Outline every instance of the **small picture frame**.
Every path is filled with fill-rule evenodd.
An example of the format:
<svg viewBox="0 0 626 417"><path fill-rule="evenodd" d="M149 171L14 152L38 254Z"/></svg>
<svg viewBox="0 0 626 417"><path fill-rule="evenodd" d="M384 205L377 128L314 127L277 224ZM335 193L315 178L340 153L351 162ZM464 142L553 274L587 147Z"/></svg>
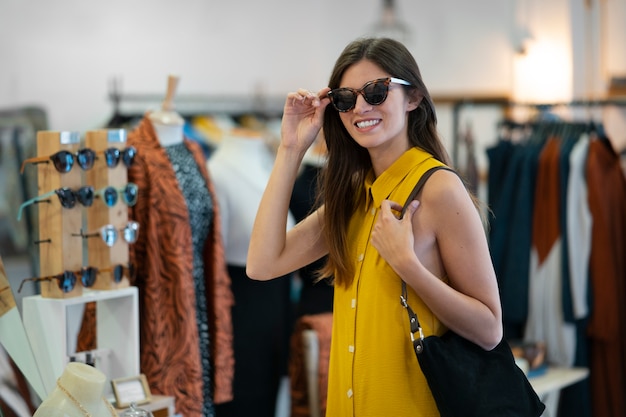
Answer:
<svg viewBox="0 0 626 417"><path fill-rule="evenodd" d="M136 376L111 380L112 389L116 400L116 408L126 408L133 402L138 405L147 403L151 401L151 394L145 374L141 374Z"/></svg>

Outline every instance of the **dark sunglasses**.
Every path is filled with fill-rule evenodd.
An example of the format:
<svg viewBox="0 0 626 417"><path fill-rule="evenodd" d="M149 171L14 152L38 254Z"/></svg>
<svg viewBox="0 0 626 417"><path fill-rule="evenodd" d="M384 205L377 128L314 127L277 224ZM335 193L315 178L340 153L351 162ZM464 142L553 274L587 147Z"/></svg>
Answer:
<svg viewBox="0 0 626 417"><path fill-rule="evenodd" d="M380 105L386 100L391 82L392 83L411 86L409 82L401 79L390 77L377 79L366 83L359 89L354 89L346 87L334 89L328 92L328 96L335 109L340 112L346 112L351 110L355 107L358 95L360 94L364 97L365 101L371 105Z"/></svg>
<svg viewBox="0 0 626 417"><path fill-rule="evenodd" d="M125 271L130 279L134 277L135 269L132 264L125 266L120 264L111 267L99 269L95 267L84 267L77 271L65 271L60 274L52 276L39 278L29 278L22 281L17 293L21 292L24 283L31 281L35 282L57 280L59 288L63 293L69 293L74 289L79 276L82 285L86 288L90 288L95 284L98 273L111 272L115 283L119 283L123 279Z"/></svg>
<svg viewBox="0 0 626 417"><path fill-rule="evenodd" d="M80 277L80 281L84 288L88 288L92 287L97 279L98 269L94 267L84 267L77 271L65 271L60 274L46 277L32 278L24 279L21 283L17 293L20 293L25 282L36 282L57 280L58 288L64 293L70 293L75 287L78 277Z"/></svg>
<svg viewBox="0 0 626 417"><path fill-rule="evenodd" d="M56 170L60 173L69 173L76 161L83 170L88 170L93 167L96 157L96 152L88 148L83 148L74 153L64 150L59 151L54 154L49 156L35 157L24 160L21 167L20 172L23 173L26 164L32 164L49 163L51 160Z"/></svg>
<svg viewBox="0 0 626 417"><path fill-rule="evenodd" d="M107 272L112 273L113 279L115 283L119 283L123 279L125 272L130 280L134 279L135 275L135 269L133 264L130 264L127 266L120 264L114 266L100 269L100 272Z"/></svg>
<svg viewBox="0 0 626 417"><path fill-rule="evenodd" d="M33 198L22 203L19 208L17 217L18 221L21 220L22 213L24 208L32 204L37 204L43 202L50 202L49 198L55 194L57 195L62 206L69 209L75 207L76 203L79 203L86 207L90 207L93 203L95 192L93 187L89 186L84 186L74 190L67 187L59 188Z"/></svg>
<svg viewBox="0 0 626 417"><path fill-rule="evenodd" d="M133 163L137 152L133 146L129 146L124 149L120 149L115 147L111 147L97 153L103 155L106 163L107 167L112 168L116 167L119 163L121 159L126 167L130 167Z"/></svg>
<svg viewBox="0 0 626 417"><path fill-rule="evenodd" d="M96 232L84 234L82 231L78 234L71 234L74 236L80 236L84 238L101 237L103 242L109 247L112 247L117 241L121 232L124 241L129 244L135 243L137 241L139 229L139 223L135 221L129 221L125 227L121 229L117 229L114 225L108 224L102 227Z"/></svg>
<svg viewBox="0 0 626 417"><path fill-rule="evenodd" d="M94 192L95 196L102 199L105 204L109 207L115 206L118 200L119 195L126 205L133 206L137 203L138 187L135 183L128 183L126 186L120 187L107 186Z"/></svg>

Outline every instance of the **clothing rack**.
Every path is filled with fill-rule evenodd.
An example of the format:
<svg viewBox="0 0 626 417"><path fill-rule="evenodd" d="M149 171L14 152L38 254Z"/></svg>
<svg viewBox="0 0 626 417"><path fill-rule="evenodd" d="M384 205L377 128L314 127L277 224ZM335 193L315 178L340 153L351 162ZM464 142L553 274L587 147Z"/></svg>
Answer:
<svg viewBox="0 0 626 417"><path fill-rule="evenodd" d="M450 97L433 97L433 101L436 103L448 104L452 105L453 119L453 137L452 156L453 164L456 166L458 162L458 155L459 145L461 141L461 132L459 132L461 111L464 107L473 106L493 106L501 108L503 115L503 119L509 117L511 112L514 108L531 108L543 113L557 107L578 107L597 108L611 106L626 107L626 97L618 97L603 99L575 99L570 101L538 103L522 102L511 100L506 95L496 96L472 96Z"/></svg>
<svg viewBox="0 0 626 417"><path fill-rule="evenodd" d="M248 95L241 94L239 95L177 94L174 101L176 110L184 119L199 115L224 114L234 116L253 115L263 119L268 119L281 116L283 111L285 97L269 96L261 92ZM155 108L161 105L164 97L162 94L148 93L125 93L121 91L120 81L114 78L110 80L108 97L113 107L113 117L140 118L151 106Z"/></svg>

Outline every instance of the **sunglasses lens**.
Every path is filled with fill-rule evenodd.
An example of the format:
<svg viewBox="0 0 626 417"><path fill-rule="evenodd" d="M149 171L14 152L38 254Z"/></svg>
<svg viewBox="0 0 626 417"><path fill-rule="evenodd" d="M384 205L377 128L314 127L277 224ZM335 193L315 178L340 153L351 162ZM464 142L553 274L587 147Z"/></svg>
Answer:
<svg viewBox="0 0 626 417"><path fill-rule="evenodd" d="M62 206L66 208L70 209L74 207L76 203L76 199L74 193L71 189L63 187L65 188L60 188L55 191L59 199Z"/></svg>
<svg viewBox="0 0 626 417"><path fill-rule="evenodd" d="M97 269L93 267L88 267L81 270L81 280L82 284L85 288L89 288L93 286L96 280L97 274Z"/></svg>
<svg viewBox="0 0 626 417"><path fill-rule="evenodd" d="M121 265L116 265L113 270L113 274L114 282L117 283L121 282L121 281L123 278L124 267Z"/></svg>
<svg viewBox="0 0 626 417"><path fill-rule="evenodd" d="M131 244L136 242L138 237L139 223L135 222L136 221L132 221L128 223L128 225L123 229L123 233L124 239L127 243Z"/></svg>
<svg viewBox="0 0 626 417"><path fill-rule="evenodd" d="M61 173L67 173L71 170L74 163L74 156L70 152L66 151L59 151L50 157L57 171Z"/></svg>
<svg viewBox="0 0 626 417"><path fill-rule="evenodd" d="M126 167L130 167L133 163L136 155L136 149L132 146L125 148L123 152L122 153L122 157L123 161L126 166Z"/></svg>
<svg viewBox="0 0 626 417"><path fill-rule="evenodd" d="M90 207L93 203L94 197L94 188L90 186L84 186L79 189L75 194L77 199L82 205L86 207Z"/></svg>
<svg viewBox="0 0 626 417"><path fill-rule="evenodd" d="M370 84L369 84L363 88L364 97L367 102L372 105L378 105L384 102L387 96L388 90L388 85L382 81L376 81Z"/></svg>
<svg viewBox="0 0 626 417"><path fill-rule="evenodd" d="M334 106L337 110L341 112L345 112L353 108L356 102L356 93L349 89L340 88L332 91L330 97Z"/></svg>
<svg viewBox="0 0 626 417"><path fill-rule="evenodd" d="M116 167L118 165L120 157L120 150L117 148L111 147L113 148L109 148L104 151L105 160L107 167L112 168Z"/></svg>
<svg viewBox="0 0 626 417"><path fill-rule="evenodd" d="M103 200L108 207L113 207L117 202L118 194L117 190L113 187L107 187L104 191L102 195L103 195Z"/></svg>
<svg viewBox="0 0 626 417"><path fill-rule="evenodd" d="M123 191L123 198L125 202L128 206L133 206L135 205L137 201L138 191L138 187L137 185L133 183L128 183L130 184L127 184Z"/></svg>
<svg viewBox="0 0 626 417"><path fill-rule="evenodd" d="M95 158L96 156L94 151L90 149L82 149L77 152L77 160L80 167L84 170L88 170L92 168L94 164Z"/></svg>
<svg viewBox="0 0 626 417"><path fill-rule="evenodd" d="M58 285L61 290L65 293L69 293L74 289L76 282L76 276L73 272L69 271L65 271L65 272L55 277L58 281Z"/></svg>
<svg viewBox="0 0 626 417"><path fill-rule="evenodd" d="M106 225L108 226L104 226L101 230L101 236L104 242L108 247L112 247L115 243L117 240L118 236L118 232L115 228L115 227L111 225Z"/></svg>

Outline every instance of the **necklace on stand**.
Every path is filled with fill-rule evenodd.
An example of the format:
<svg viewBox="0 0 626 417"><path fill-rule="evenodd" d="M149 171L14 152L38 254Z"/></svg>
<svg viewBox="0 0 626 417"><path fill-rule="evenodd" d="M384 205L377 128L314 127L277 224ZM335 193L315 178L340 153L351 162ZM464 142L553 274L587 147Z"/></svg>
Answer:
<svg viewBox="0 0 626 417"><path fill-rule="evenodd" d="M57 385L60 390L77 406L86 417L93 417L85 408L66 388L61 385L60 380L57 380ZM103 397L102 399L110 413L112 417L118 417L117 413L112 406L110 402Z"/></svg>

